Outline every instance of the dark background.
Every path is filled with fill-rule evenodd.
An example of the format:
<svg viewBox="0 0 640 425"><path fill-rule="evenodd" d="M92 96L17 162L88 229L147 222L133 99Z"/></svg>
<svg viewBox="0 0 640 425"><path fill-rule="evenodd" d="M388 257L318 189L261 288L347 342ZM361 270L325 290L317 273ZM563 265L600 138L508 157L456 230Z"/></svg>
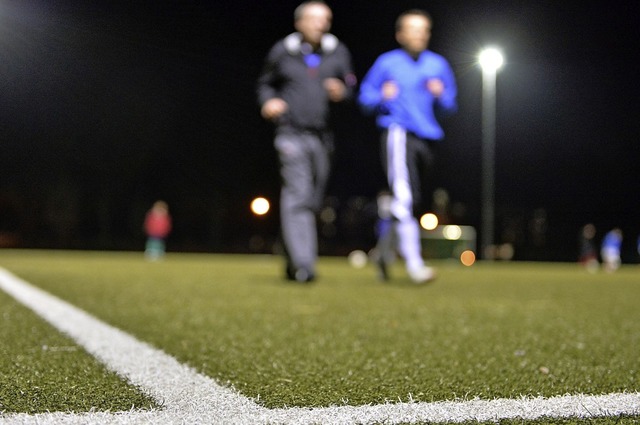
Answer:
<svg viewBox="0 0 640 425"><path fill-rule="evenodd" d="M168 201L176 225L167 246L174 251L239 252L270 252L277 234L278 172L271 127L260 119L253 89L265 55L275 41L292 31L292 14L299 1L75 1L1 0L0 5L0 247L28 247L141 250L145 241L141 226L145 212L157 198ZM640 231L639 65L640 1L605 2L509 1L360 1L328 2L334 11L333 32L349 46L360 81L378 54L395 47L392 28L397 15L408 8L423 7L435 18L431 49L449 58L459 83L459 113L443 122L447 135L426 193L442 187L449 193L446 221L480 227L481 71L475 62L478 51L487 44L499 45L508 60L497 80L496 241L514 243L516 259L575 261L579 228L587 222L596 223L598 240L615 225L625 232L623 262L638 262L635 243ZM337 123L337 155L327 202L335 211L337 220L321 225L323 254L343 254L354 248L369 249L373 243L373 201L384 180L378 158L378 136L371 118L362 117L356 107L346 107ZM265 217L252 217L248 205L259 194L272 199L275 208Z"/></svg>

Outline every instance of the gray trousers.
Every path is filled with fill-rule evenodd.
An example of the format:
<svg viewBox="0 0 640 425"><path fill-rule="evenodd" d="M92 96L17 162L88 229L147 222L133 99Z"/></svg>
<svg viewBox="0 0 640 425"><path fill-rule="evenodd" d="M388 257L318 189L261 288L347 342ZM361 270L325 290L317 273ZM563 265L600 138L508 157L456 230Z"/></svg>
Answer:
<svg viewBox="0 0 640 425"><path fill-rule="evenodd" d="M318 254L316 216L322 205L331 165L332 147L332 142L329 135L313 132L288 130L277 134L274 142L280 161L280 170L282 182L280 203L281 229L288 265L295 269L304 268L313 273Z"/></svg>

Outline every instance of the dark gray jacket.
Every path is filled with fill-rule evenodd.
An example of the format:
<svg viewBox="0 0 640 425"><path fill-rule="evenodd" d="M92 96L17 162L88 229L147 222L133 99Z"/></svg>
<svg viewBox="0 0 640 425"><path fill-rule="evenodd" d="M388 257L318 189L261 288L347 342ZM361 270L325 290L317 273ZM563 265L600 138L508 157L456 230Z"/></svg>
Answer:
<svg viewBox="0 0 640 425"><path fill-rule="evenodd" d="M330 109L328 96L322 82L328 78L337 78L345 82L347 93L346 99L352 98L356 81L352 68L351 56L346 46L330 33L323 36L321 47L318 51L312 52L310 46L302 41L302 36L298 33L292 33L275 44L270 51L258 80L257 94L260 107L268 100L275 97L283 98L289 105L289 111L278 120L278 126L304 130L322 130L327 128L329 123Z"/></svg>

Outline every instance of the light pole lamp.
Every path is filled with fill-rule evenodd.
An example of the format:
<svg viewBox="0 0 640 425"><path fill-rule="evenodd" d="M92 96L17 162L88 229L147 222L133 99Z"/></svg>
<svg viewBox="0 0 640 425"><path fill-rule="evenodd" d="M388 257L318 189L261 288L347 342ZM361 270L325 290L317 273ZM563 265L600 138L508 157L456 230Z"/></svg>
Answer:
<svg viewBox="0 0 640 425"><path fill-rule="evenodd" d="M482 158L481 162L482 170L482 187L481 192L482 198L481 255L485 258L487 249L493 245L493 241L495 217L495 146L496 134L495 130L496 112L496 75L499 68L503 65L504 59L499 50L495 48L486 48L479 54L479 63L481 67L483 79L482 92Z"/></svg>

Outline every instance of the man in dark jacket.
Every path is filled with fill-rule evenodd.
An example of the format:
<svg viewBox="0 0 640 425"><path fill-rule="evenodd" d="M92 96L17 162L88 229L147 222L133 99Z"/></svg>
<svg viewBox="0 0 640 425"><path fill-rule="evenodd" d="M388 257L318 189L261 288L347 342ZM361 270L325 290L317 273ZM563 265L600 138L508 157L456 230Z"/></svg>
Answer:
<svg viewBox="0 0 640 425"><path fill-rule="evenodd" d="M275 146L279 156L282 181L280 204L281 216L281 230L286 253L286 275L288 279L307 283L314 279L318 250L317 245L316 214L321 206L330 169L331 154L333 149L331 132L329 127L331 103L341 102L352 97L356 80L352 70L351 57L347 48L333 35L329 33L332 16L331 10L323 1L308 1L297 7L294 14L295 27L296 31L276 43L269 52L259 79L257 92L262 116L276 125Z"/></svg>

